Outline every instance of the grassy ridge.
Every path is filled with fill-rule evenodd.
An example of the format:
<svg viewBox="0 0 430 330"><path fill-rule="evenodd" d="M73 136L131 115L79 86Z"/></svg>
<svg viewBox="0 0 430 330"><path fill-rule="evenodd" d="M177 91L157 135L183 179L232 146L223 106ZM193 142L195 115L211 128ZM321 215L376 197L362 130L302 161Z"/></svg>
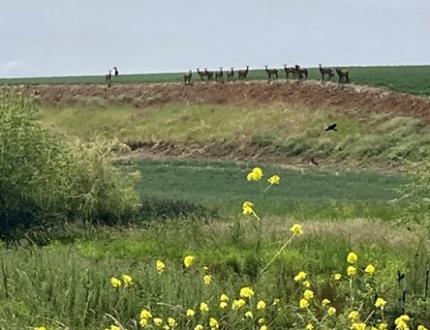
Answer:
<svg viewBox="0 0 430 330"><path fill-rule="evenodd" d="M351 79L353 83L381 87L385 87L397 91L420 95L430 95L430 66L381 66L379 67L353 67L349 68ZM21 78L0 79L0 84L100 84L104 83L104 75L98 76L81 76L59 77ZM114 83L152 83L183 82L183 73L164 73L162 74L137 74L123 75L113 79ZM249 74L249 79L252 80L268 79L266 73L262 70L251 70ZM320 79L320 75L317 67L310 69L310 79ZM194 73L193 78L194 82L198 80L198 76ZM280 67L281 77L284 77L284 72Z"/></svg>
<svg viewBox="0 0 430 330"><path fill-rule="evenodd" d="M415 118L397 117L393 114L371 113L357 109L313 108L302 105L271 104L267 105L191 105L177 104L153 107L144 109L111 105L103 107L97 104L84 108L79 106L60 108L43 108L39 118L46 127L53 127L85 139L91 139L97 134L109 139L116 137L124 142L167 141L183 144L197 143L203 146L212 142L224 143L228 142L265 148L269 153L291 157L311 155L320 159L330 158L334 160L355 160L396 161L402 158L417 160L430 156L429 144L430 128ZM338 122L339 130L333 133L324 132L324 126L334 121Z"/></svg>

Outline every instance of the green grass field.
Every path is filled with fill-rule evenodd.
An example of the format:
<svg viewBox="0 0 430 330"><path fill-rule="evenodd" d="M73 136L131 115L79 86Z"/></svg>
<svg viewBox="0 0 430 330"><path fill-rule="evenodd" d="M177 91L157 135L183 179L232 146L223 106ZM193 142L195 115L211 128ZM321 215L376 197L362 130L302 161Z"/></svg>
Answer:
<svg viewBox="0 0 430 330"><path fill-rule="evenodd" d="M196 161L143 161L130 166L130 170L138 169L143 174L143 179L136 187L144 198L153 197L175 200L180 199L189 200L220 211L221 215L236 216L241 213L241 205L246 200L250 200L256 203L258 209L265 210L263 214L300 219L343 219L366 218L392 220L396 217L396 209L388 202L399 196L397 190L406 182L406 178L399 176L370 173L363 173L308 170L304 171L287 169L274 166L269 166L264 169L267 175L279 174L282 179L282 184L271 189L262 197L260 193L260 185L249 183L244 179L252 164L240 164L220 162ZM267 183L262 183L265 188Z"/></svg>
<svg viewBox="0 0 430 330"><path fill-rule="evenodd" d="M353 83L357 84L388 88L397 91L420 95L430 95L430 66L388 66L386 67L353 67L349 68L351 79ZM104 83L104 75L98 76L84 76L24 78L0 79L0 84L100 84ZM137 74L123 75L113 79L114 83L152 83L183 82L183 73L164 73L162 74ZM251 70L248 79L253 80L267 79L266 73L262 70ZM311 68L309 79L320 79L320 75L317 68ZM199 80L195 72L193 77L194 81ZM284 72L280 67L281 77L284 77Z"/></svg>

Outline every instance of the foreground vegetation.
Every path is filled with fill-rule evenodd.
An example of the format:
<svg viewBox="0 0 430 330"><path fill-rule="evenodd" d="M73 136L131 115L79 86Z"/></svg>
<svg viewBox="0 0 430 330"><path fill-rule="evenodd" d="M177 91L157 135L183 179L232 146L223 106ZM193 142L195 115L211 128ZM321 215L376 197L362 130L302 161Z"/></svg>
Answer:
<svg viewBox="0 0 430 330"><path fill-rule="evenodd" d="M388 88L394 90L419 95L430 95L430 66L388 66L384 67L352 67L348 68L353 83L357 84ZM104 75L97 76L53 77L0 79L0 84L100 84L104 83ZM183 82L183 73L162 73L160 74L143 74L121 75L113 80L116 83L155 83L178 82ZM264 70L251 70L247 79L254 80L266 80L267 76ZM320 79L320 74L317 68L310 68L309 73L309 79ZM198 77L195 72L193 77L194 81L198 81ZM283 68L280 68L281 76L284 76Z"/></svg>

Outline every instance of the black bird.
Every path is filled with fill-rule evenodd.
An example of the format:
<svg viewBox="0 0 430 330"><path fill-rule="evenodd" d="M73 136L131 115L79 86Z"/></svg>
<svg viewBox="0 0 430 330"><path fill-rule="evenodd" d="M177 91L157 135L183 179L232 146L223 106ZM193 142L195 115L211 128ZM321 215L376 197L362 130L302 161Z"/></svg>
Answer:
<svg viewBox="0 0 430 330"><path fill-rule="evenodd" d="M337 131L337 123L334 123L330 125L325 128L325 131L329 131L334 130L332 131Z"/></svg>
<svg viewBox="0 0 430 330"><path fill-rule="evenodd" d="M311 157L309 163L310 161L310 164L317 166L318 166L318 162L315 161L314 157Z"/></svg>

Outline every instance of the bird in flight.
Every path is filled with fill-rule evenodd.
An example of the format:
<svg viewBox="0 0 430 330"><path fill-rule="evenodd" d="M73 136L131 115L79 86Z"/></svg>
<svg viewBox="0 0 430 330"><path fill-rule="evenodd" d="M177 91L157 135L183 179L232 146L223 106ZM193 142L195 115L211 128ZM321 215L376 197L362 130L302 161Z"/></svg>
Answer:
<svg viewBox="0 0 430 330"><path fill-rule="evenodd" d="M334 130L332 131L337 131L337 123L334 123L330 125L325 128L325 131L329 131Z"/></svg>

